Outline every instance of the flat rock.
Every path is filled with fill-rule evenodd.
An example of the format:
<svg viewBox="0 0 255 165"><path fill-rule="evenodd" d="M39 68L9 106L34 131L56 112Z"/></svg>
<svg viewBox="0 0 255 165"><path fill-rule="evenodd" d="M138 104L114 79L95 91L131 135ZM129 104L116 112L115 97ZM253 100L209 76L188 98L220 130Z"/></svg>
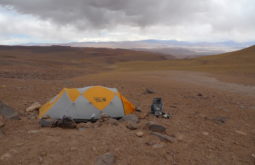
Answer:
<svg viewBox="0 0 255 165"><path fill-rule="evenodd" d="M19 117L19 115L14 109L0 101L0 116L1 114L4 118L9 119L13 119L17 120L21 119Z"/></svg>
<svg viewBox="0 0 255 165"><path fill-rule="evenodd" d="M137 123L139 122L139 120L137 116L133 114L129 114L131 115L126 115L119 120L122 121L131 121Z"/></svg>
<svg viewBox="0 0 255 165"><path fill-rule="evenodd" d="M177 138L166 135L156 132L152 132L151 134L160 138L160 140L172 143L176 141L176 139Z"/></svg>
<svg viewBox="0 0 255 165"><path fill-rule="evenodd" d="M107 153L106 153L97 157L96 159L96 163L94 164L99 165L114 165L116 161L116 157L111 153L109 152Z"/></svg>
<svg viewBox="0 0 255 165"><path fill-rule="evenodd" d="M41 105L39 102L36 102L31 105L26 109L26 112L30 112L37 111L40 109Z"/></svg>
<svg viewBox="0 0 255 165"><path fill-rule="evenodd" d="M164 126L157 124L155 124L150 122L146 124L148 125L147 126L150 131L155 132L163 133L167 130L166 129Z"/></svg>
<svg viewBox="0 0 255 165"><path fill-rule="evenodd" d="M236 130L235 132L240 135L246 136L248 134L244 132L239 130Z"/></svg>

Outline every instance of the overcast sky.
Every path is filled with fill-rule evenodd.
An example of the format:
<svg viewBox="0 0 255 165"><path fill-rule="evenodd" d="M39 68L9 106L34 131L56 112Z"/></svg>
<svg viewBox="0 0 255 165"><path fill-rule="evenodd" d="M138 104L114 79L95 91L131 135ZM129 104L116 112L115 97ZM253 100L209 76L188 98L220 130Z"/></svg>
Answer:
<svg viewBox="0 0 255 165"><path fill-rule="evenodd" d="M0 44L40 43L95 41L113 41L132 40L155 39L190 41L210 41L210 42L231 40L239 42L251 41L255 41L255 0L0 0Z"/></svg>

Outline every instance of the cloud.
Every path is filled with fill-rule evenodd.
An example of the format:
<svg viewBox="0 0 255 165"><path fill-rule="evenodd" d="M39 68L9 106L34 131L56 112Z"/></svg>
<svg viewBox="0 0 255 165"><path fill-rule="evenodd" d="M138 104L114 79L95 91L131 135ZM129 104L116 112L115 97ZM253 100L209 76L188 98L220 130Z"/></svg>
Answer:
<svg viewBox="0 0 255 165"><path fill-rule="evenodd" d="M10 27L16 31L22 31L22 28L26 28L31 29L30 35L37 38L42 38L60 40L65 40L69 37L69 40L89 40L93 39L106 40L132 40L140 38L144 39L152 37L159 39L203 40L234 40L239 41L254 40L255 30L255 14L252 13L255 11L255 0L160 0L74 0L76 1L65 0L0 0L0 5L5 8L5 12L14 13L20 18L14 22L4 22L14 26L19 23L23 24L20 28L16 27ZM5 13L4 15L5 19L9 18L16 19ZM6 28L1 28L0 33L6 32ZM3 23L0 16L0 24ZM28 25L25 24L27 18ZM64 32L68 32L65 36ZM22 32L25 34L28 32Z"/></svg>
<svg viewBox="0 0 255 165"><path fill-rule="evenodd" d="M166 24L175 24L184 21L183 18L188 19L197 16L201 12L205 12L208 7L204 0L193 0L192 2L189 0L157 0L159 1L151 0L103 0L105 1L97 0L77 0L73 1L67 0L19 0L1 0L0 4L13 7L16 10L21 13L29 14L37 16L43 19L50 20L56 23L63 25L71 24L77 27L82 28L92 27L95 28L102 28L115 26L117 24L137 26L143 27L161 23Z"/></svg>

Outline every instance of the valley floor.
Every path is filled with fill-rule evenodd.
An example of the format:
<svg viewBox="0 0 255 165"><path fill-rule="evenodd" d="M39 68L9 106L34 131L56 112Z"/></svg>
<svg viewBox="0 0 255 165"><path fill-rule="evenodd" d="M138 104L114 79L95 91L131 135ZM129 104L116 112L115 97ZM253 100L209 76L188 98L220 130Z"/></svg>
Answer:
<svg viewBox="0 0 255 165"><path fill-rule="evenodd" d="M94 164L98 155L110 152L116 156L116 164L137 164L141 165L156 164L199 164L203 165L226 164L246 164L253 165L255 161L254 155L255 151L255 87L219 81L213 77L205 73L181 71L126 71L120 72L112 71L93 74L86 74L58 80L45 80L37 78L32 79L12 78L0 77L0 100L17 109L21 114L21 120L7 120L3 129L4 135L0 137L0 164L83 164ZM139 129L133 131L128 129L122 124L114 125L104 124L100 127L96 124L82 130L70 130L58 128L39 128L38 120L24 110L36 100L43 104L56 94L64 87L82 87L91 85L100 85L118 88L123 95L136 105L141 108L142 112L135 112L140 118ZM176 137L177 141L173 143L162 142L143 128L149 120L167 127L167 134ZM172 119L163 119L152 116L145 116L150 110L151 101L155 97L162 97L164 104L164 110L172 115ZM144 137L135 136L138 130L144 131ZM152 94L145 93L146 88L156 92ZM156 147L147 144L151 143L161 144Z"/></svg>

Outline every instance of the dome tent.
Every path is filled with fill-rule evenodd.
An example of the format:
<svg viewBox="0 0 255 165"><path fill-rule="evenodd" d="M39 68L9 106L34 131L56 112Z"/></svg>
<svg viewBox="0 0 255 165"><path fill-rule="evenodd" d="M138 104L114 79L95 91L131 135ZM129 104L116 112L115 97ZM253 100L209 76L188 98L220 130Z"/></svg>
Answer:
<svg viewBox="0 0 255 165"><path fill-rule="evenodd" d="M119 118L131 113L135 111L135 106L124 97L120 93L116 88L109 88L101 86L88 86L90 87L78 88L70 88L72 89L65 88L57 95L39 109L39 119L44 118L42 117L48 116L54 119L61 119L64 117L68 117L74 120L91 120L100 118L101 114L106 114L114 118Z"/></svg>

